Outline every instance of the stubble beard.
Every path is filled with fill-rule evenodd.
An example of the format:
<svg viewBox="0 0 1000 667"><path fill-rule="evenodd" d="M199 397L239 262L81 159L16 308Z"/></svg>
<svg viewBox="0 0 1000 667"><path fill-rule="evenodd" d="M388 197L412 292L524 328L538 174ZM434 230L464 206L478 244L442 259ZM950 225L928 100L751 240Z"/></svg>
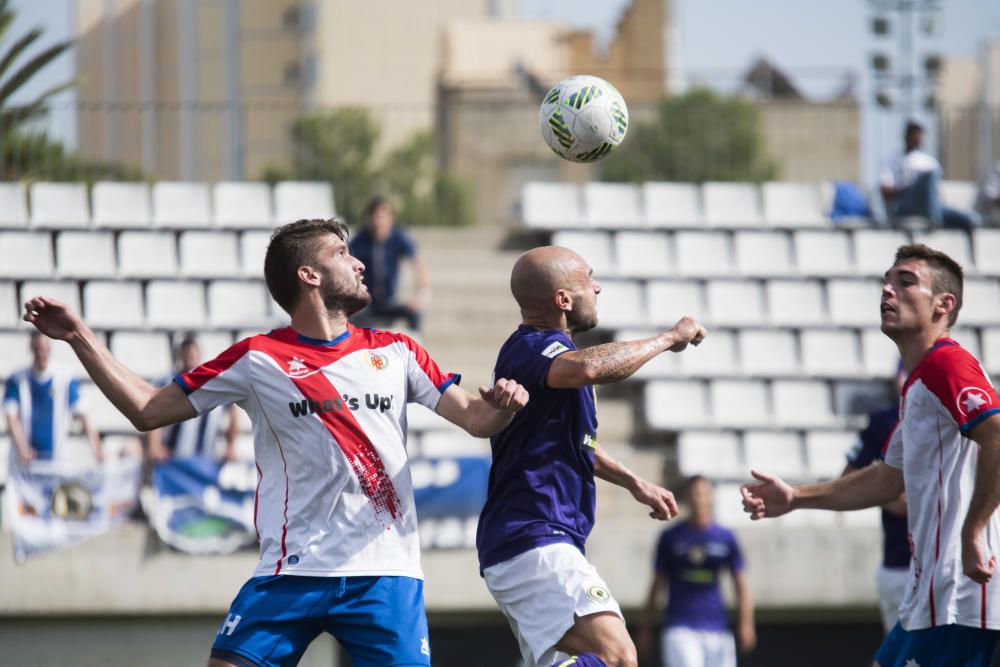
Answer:
<svg viewBox="0 0 1000 667"><path fill-rule="evenodd" d="M324 280L325 288L323 294L323 302L328 312L342 312L346 317L350 317L370 304L371 296L366 287L353 281L339 280L331 273L325 273Z"/></svg>

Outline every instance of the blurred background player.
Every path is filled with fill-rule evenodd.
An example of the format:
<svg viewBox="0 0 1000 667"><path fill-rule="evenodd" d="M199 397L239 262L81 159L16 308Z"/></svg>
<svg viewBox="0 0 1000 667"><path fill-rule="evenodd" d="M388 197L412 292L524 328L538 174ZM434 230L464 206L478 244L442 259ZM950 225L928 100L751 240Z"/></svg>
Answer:
<svg viewBox="0 0 1000 667"><path fill-rule="evenodd" d="M239 433L239 426L236 404L231 404L207 412L194 418L148 432L145 436L150 459L154 462L160 462L173 458L185 458L196 457L217 458L217 438L221 430L224 412L228 412L228 422L225 445L221 458L226 461L236 460L237 455L236 446ZM176 348L174 372L155 383L160 387L169 385L176 375L190 372L202 363L202 350L195 336L187 334Z"/></svg>
<svg viewBox="0 0 1000 667"><path fill-rule="evenodd" d="M899 607L904 595L909 574L910 552L907 529L906 500L905 493L881 507L881 521L883 537L883 558L876 574L880 611L884 629L887 634L899 619ZM891 435L899 420L899 400L906 378L905 369L901 361L893 382L891 405L869 414L867 427L859 433L857 442L848 454L843 476L882 460Z"/></svg>
<svg viewBox="0 0 1000 667"><path fill-rule="evenodd" d="M881 330L895 342L909 375L901 397L901 419L890 440L883 464L875 464L830 482L790 486L779 478L752 470L759 483L742 486L744 510L755 520L780 516L796 509L854 510L885 504L907 492L908 526L912 555L909 578L898 621L878 650L874 664L879 667L912 667L916 665L956 665L986 667L991 664L1000 632L1000 583L996 579L996 537L1000 529L1000 485L1000 399L978 361L948 336L962 306L964 274L960 265L947 255L918 243L900 247L882 285Z"/></svg>
<svg viewBox="0 0 1000 667"><path fill-rule="evenodd" d="M676 503L671 492L645 480L614 460L598 443L594 385L622 381L655 356L668 350L677 352L701 342L707 331L692 319L684 318L668 331L649 339L609 343L577 350L572 336L597 326L597 297L601 289L585 259L567 248L548 246L527 251L514 263L510 288L522 314L522 323L500 349L493 375L521 382L533 399L491 442L493 456L487 496L476 535L480 566L487 586L513 630L526 665L547 667L568 654L577 661L559 664L635 666L636 653L618 605L601 577L584 555L585 542L594 524L596 503L595 476L629 490L637 501L651 508L650 517L664 521L676 515Z"/></svg>
<svg viewBox="0 0 1000 667"><path fill-rule="evenodd" d="M938 189L943 173L942 168L937 159L922 150L924 131L919 123L909 121L904 132L904 147L901 152L887 160L881 170L879 178L880 189L886 205L886 211L891 223L906 217L919 217L927 219L932 227L956 228L969 230L981 226L981 219L975 211L966 211L942 205Z"/></svg>
<svg viewBox="0 0 1000 667"><path fill-rule="evenodd" d="M77 418L98 462L103 458L100 437L82 410L79 383L67 369L59 367L51 362L51 341L35 330L31 335L29 347L32 359L31 365L12 374L5 383L4 404L8 428L19 463L26 465L35 460L59 460L66 455L65 448L73 420Z"/></svg>
<svg viewBox="0 0 1000 667"><path fill-rule="evenodd" d="M661 658L663 667L735 667L737 642L741 653L748 653L757 646L753 605L744 571L743 555L734 533L716 523L713 516L714 496L712 485L704 476L696 475L687 480L686 497L689 513L685 520L663 531L656 547L654 577L649 590L640 633L639 656L650 656L654 645L653 630L663 593L667 593L668 602L663 617L661 640ZM736 641L730 630L720 584L722 571L728 571L732 578L737 606Z"/></svg>
<svg viewBox="0 0 1000 667"><path fill-rule="evenodd" d="M397 320L403 320L411 331L419 331L422 313L428 304L431 294L427 270L424 262L418 253L416 243L406 231L395 224L395 214L392 206L386 198L376 195L366 205L364 213L364 226L350 241L351 254L365 265L365 279L372 297L370 304L353 318L352 322L359 326L392 327ZM398 296L400 271L404 260L411 261L414 279L414 294L408 303L399 303Z"/></svg>

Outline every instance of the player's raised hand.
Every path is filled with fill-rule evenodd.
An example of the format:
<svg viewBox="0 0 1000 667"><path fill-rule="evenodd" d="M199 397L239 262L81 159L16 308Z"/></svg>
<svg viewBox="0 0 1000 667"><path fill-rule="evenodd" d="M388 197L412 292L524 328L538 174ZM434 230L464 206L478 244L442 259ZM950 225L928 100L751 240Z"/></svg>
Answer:
<svg viewBox="0 0 1000 667"><path fill-rule="evenodd" d="M996 571L997 563L995 556L988 557L984 542L983 531L977 531L972 535L967 535L963 529L962 540L962 561L964 574L977 583L982 584L989 582Z"/></svg>
<svg viewBox="0 0 1000 667"><path fill-rule="evenodd" d="M516 412L525 406L529 399L529 394L526 389L515 381L501 378L497 380L491 389L480 385L479 390L482 399L496 409L501 411Z"/></svg>
<svg viewBox="0 0 1000 667"><path fill-rule="evenodd" d="M654 484L640 480L631 491L634 498L652 509L648 516L652 518L663 521L673 519L678 513L677 501L671 491Z"/></svg>
<svg viewBox="0 0 1000 667"><path fill-rule="evenodd" d="M693 318L684 315L669 331L674 335L676 342L668 349L673 352L681 352L690 344L696 346L700 344L707 334L707 330Z"/></svg>
<svg viewBox="0 0 1000 667"><path fill-rule="evenodd" d="M82 329L84 325L81 319L64 304L48 297L34 297L25 302L25 312L22 319L32 324L42 333L51 338L59 340L65 340Z"/></svg>
<svg viewBox="0 0 1000 667"><path fill-rule="evenodd" d="M744 484L740 489L742 494L744 511L750 515L751 520L758 520L764 518L775 518L791 511L795 493L793 489L779 477L765 474L752 469L751 475L761 483L755 484Z"/></svg>

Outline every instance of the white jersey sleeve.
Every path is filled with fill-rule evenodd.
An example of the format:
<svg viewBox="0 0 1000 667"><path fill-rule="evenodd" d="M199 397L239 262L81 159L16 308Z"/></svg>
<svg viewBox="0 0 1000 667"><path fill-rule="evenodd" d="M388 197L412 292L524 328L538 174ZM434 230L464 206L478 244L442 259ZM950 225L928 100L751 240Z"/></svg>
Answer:
<svg viewBox="0 0 1000 667"><path fill-rule="evenodd" d="M219 406L245 402L250 392L249 353L250 347L248 338L230 347L214 359L205 363L191 371L178 375L174 380L184 391L199 415L203 414Z"/></svg>
<svg viewBox="0 0 1000 667"><path fill-rule="evenodd" d="M436 410L437 403L444 392L450 385L460 382L461 375L450 373L443 373L437 364L429 355L426 350L410 338L406 336L400 336L408 349L407 364L408 402L418 403L432 410Z"/></svg>
<svg viewBox="0 0 1000 667"><path fill-rule="evenodd" d="M891 434L884 455L884 463L898 469L903 469L903 439L902 435L903 431L897 426Z"/></svg>

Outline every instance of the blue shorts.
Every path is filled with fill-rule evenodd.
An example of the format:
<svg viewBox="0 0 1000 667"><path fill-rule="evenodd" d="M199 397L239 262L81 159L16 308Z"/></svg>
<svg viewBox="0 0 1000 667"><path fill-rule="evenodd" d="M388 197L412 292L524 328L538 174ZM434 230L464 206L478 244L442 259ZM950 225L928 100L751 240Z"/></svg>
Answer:
<svg viewBox="0 0 1000 667"><path fill-rule="evenodd" d="M246 667L280 667L297 664L311 641L324 631L333 635L349 654L355 667L430 666L430 651L421 580L400 576L313 577L288 575L252 577L240 590L218 632L212 648L212 657Z"/></svg>
<svg viewBox="0 0 1000 667"><path fill-rule="evenodd" d="M881 667L902 667L915 664L926 666L971 667L990 667L992 661L1000 631L954 625L948 625L910 631L904 630L898 622L885 639L874 658Z"/></svg>

